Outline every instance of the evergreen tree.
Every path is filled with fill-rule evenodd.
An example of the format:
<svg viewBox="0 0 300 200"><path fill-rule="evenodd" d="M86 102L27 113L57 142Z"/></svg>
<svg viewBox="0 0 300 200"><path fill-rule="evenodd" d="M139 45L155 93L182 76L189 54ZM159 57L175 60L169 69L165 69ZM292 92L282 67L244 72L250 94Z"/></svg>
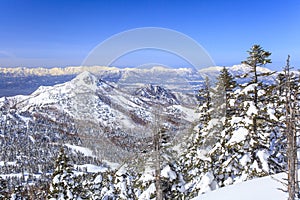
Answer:
<svg viewBox="0 0 300 200"><path fill-rule="evenodd" d="M7 181L0 176L0 199L7 199L8 197L8 192Z"/></svg>
<svg viewBox="0 0 300 200"><path fill-rule="evenodd" d="M127 165L120 167L114 174L114 183L116 191L117 199L124 200L132 200L136 199L136 197L134 191L134 182L136 178L135 172L131 172L127 170Z"/></svg>
<svg viewBox="0 0 300 200"><path fill-rule="evenodd" d="M25 199L25 195L26 193L25 188L21 185L16 185L14 188L12 193L11 194L11 198L9 199L14 200L21 200Z"/></svg>
<svg viewBox="0 0 300 200"><path fill-rule="evenodd" d="M209 152L207 156L210 158L210 164L205 166L211 167L211 170L216 182L218 183L218 186L223 186L223 183L228 177L224 171L222 171L222 166L226 159L226 155L224 155L227 140L229 135L232 130L231 125L232 116L234 116L236 111L235 104L234 93L236 89L237 85L233 77L225 67L221 71L219 77L218 75L216 86L213 93L213 99L216 99L213 103L214 110L215 122L214 126L211 126L210 130L217 129L213 132L216 138L213 148Z"/></svg>
<svg viewBox="0 0 300 200"><path fill-rule="evenodd" d="M186 190L184 193L187 198L192 198L198 195L198 193L206 192L208 190L214 189L217 187L214 181L214 178L211 178L205 186L202 180L212 175L213 174L211 168L212 164L211 159L207 156L208 152L213 146L216 139L216 135L214 135L216 129L213 128L216 121L214 117L216 117L213 113L215 110L212 104L212 90L210 86L209 78L206 78L203 87L199 91L198 97L199 101L199 106L198 111L200 115L200 119L199 130L193 132L189 141L185 150L180 157L180 161L182 169L182 172L186 182L185 186Z"/></svg>
<svg viewBox="0 0 300 200"><path fill-rule="evenodd" d="M78 198L79 199L90 199L91 197L91 196L88 185L89 179L88 173L83 173L82 175L78 175L75 177L74 178L74 187L75 185L73 192Z"/></svg>
<svg viewBox="0 0 300 200"><path fill-rule="evenodd" d="M246 60L241 62L249 66L251 70L248 72L250 73L245 76L250 76L251 80L247 85L248 88L250 86L247 96L249 97L249 100L253 101L256 108L257 109L259 109L260 105L258 104L261 103L261 98L265 97L264 96L260 94L263 92L264 86L266 86L259 78L263 76L268 76L272 74L270 72L262 73L258 73L258 67L260 67L264 66L269 63L271 63L271 59L267 58L272 54L270 52L266 51L259 45L253 45L251 49L248 52L249 56ZM252 130L254 135L257 135L258 121L260 116L258 114L257 116L253 116L253 123Z"/></svg>
<svg viewBox="0 0 300 200"><path fill-rule="evenodd" d="M136 189L136 197L140 199L166 199L179 198L181 194L181 190L184 184L183 183L182 175L180 174L180 170L174 159L172 147L172 140L167 129L160 125L161 122L158 119L154 129L152 142L151 147L152 151L148 154L149 156L145 165L144 172L139 174L137 178L134 182Z"/></svg>
<svg viewBox="0 0 300 200"><path fill-rule="evenodd" d="M198 94L197 93L197 98L199 102L199 106L198 110L200 113L200 120L201 124L205 124L206 123L210 120L210 116L209 116L208 112L211 106L211 93L210 95L211 90L210 81L208 77L206 75L205 80L203 87L200 88Z"/></svg>
<svg viewBox="0 0 300 200"><path fill-rule="evenodd" d="M68 157L65 153L63 148L61 148L57 159L55 165L55 169L53 173L52 183L51 183L49 191L49 195L48 198L53 200L58 199L56 200L63 199L79 199L79 198L76 192L73 172L74 170L69 158Z"/></svg>
<svg viewBox="0 0 300 200"><path fill-rule="evenodd" d="M245 62L250 69L249 73L244 78L250 78L250 81L245 84L239 85L240 89L235 91L235 101L233 102L236 111L229 120L227 128L224 129L220 144L213 149L219 150L217 154L222 154L219 158L218 176L219 174L218 182L220 186L226 185L230 184L239 179L244 180L259 176L263 176L274 172L270 165L271 145L271 136L274 131L273 127L274 117L272 107L267 100L270 96L270 87L265 84L262 80L262 78L270 75L272 73L259 73L258 68L272 61L268 58L272 53L265 51L258 45L254 45L249 52L249 56Z"/></svg>
<svg viewBox="0 0 300 200"><path fill-rule="evenodd" d="M133 177L131 173L130 175L123 167L117 171L113 170L108 170L94 174L93 174L91 178L89 178L89 181L85 183L85 187L89 188L89 194L87 195L89 199L103 199L107 200L114 199L124 200L126 199L131 200L136 199L135 196L133 185L134 181L134 175Z"/></svg>
<svg viewBox="0 0 300 200"><path fill-rule="evenodd" d="M272 170L278 172L286 170L286 148L287 144L285 130L286 127L284 122L285 120L285 101L286 103L285 96L286 95L285 88L285 82L286 82L284 73L279 73L276 78L276 82L273 87L271 96L268 100L269 109L271 106L272 113L269 114L273 114L272 120L273 124L272 129L272 134L270 135L270 139L271 145L269 161L271 165Z"/></svg>
<svg viewBox="0 0 300 200"><path fill-rule="evenodd" d="M249 73L243 77L251 81L239 85L239 89L235 89L237 85L226 68L222 69L215 88L206 93L201 93L211 95L206 102L209 106L200 106L200 108L207 108L204 115L206 120L201 120L201 128L199 132L195 134L195 141L187 150L182 159L187 168L187 181L191 184L189 193L194 197L197 192L201 193L205 191L226 185L231 184L235 181L249 179L253 177L262 176L280 171L276 162L272 163L272 154L275 153L272 144L276 130L274 123L277 119L274 114L275 104L271 103L273 85L268 85L263 82L264 78L272 74L268 72L260 73L259 67L272 61L269 59L270 53L265 51L259 45L254 45L249 52L249 56L247 60L243 62L245 66L250 68ZM192 174L193 171L197 173Z"/></svg>
<svg viewBox="0 0 300 200"><path fill-rule="evenodd" d="M160 180L161 178L162 199L183 199L185 191L184 185L185 186L182 174L179 170L178 166L174 163L167 163L169 164L164 164L162 168L160 173L161 175ZM145 171L141 174L139 174L137 178L134 182L134 186L136 190L135 195L136 199L156 199L157 193L156 194L155 176L155 172L150 166L146 166Z"/></svg>
<svg viewBox="0 0 300 200"><path fill-rule="evenodd" d="M215 99L218 99L223 100L219 106L223 109L221 110L226 112L222 115L229 119L233 114L235 110L231 102L235 99L233 99L234 97L233 92L234 92L237 86L237 84L233 77L229 72L227 68L223 67L222 71L221 69L220 75L217 77L217 81L215 90L214 95Z"/></svg>

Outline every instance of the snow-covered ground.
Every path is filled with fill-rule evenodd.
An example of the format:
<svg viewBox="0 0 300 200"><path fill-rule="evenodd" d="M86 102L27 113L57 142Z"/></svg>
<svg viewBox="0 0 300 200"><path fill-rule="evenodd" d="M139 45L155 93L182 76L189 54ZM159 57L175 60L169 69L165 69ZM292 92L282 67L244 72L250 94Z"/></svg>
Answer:
<svg viewBox="0 0 300 200"><path fill-rule="evenodd" d="M199 196L192 200L282 200L287 199L287 193L284 192L278 189L279 188L286 190L285 186L279 181L283 181L283 179L287 177L285 173L281 173L273 176L269 176L248 181L232 185L215 190Z"/></svg>
<svg viewBox="0 0 300 200"><path fill-rule="evenodd" d="M107 168L102 166L98 166L91 164L86 164L82 165L74 165L75 170L77 168L86 169L86 172L93 173L103 172L107 171Z"/></svg>
<svg viewBox="0 0 300 200"><path fill-rule="evenodd" d="M79 152L85 155L86 156L88 156L93 157L94 155L93 156L93 151L87 148L79 146L69 144L65 144L65 146L66 146L74 151L74 153Z"/></svg>

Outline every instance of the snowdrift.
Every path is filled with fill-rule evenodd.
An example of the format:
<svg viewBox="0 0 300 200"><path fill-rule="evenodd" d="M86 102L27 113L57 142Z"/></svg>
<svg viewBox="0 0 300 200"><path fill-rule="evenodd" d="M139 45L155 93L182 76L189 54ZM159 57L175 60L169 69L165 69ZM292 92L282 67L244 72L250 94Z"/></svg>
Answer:
<svg viewBox="0 0 300 200"><path fill-rule="evenodd" d="M283 200L288 198L288 194L279 189L279 188L287 190L285 187L280 181L284 182L284 180L287 176L284 172L279 174L255 179L221 188L216 190L199 196L192 200L270 200L268 199L277 200Z"/></svg>

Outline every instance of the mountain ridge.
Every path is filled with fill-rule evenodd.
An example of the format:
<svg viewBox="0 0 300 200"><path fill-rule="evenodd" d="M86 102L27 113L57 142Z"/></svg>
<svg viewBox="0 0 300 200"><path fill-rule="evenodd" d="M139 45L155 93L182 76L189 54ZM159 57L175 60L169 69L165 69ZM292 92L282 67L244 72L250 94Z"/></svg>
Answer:
<svg viewBox="0 0 300 200"><path fill-rule="evenodd" d="M106 66L70 66L66 67L61 67L46 68L40 67L36 68L22 67L0 67L0 73L8 75L19 76L51 76L70 75L79 74L85 71L88 71L96 74L100 71L113 72L117 73L129 71L153 71L151 72L160 71L179 71L187 73L191 73L197 71L203 72L206 71L219 71L224 67L222 66L213 66L205 68L198 69L188 68L169 68L158 66L154 66L151 68L122 68ZM242 64L238 64L231 66L225 66L225 67L234 71L243 71L246 65ZM275 71L264 67L260 67L257 69L267 71Z"/></svg>
<svg viewBox="0 0 300 200"><path fill-rule="evenodd" d="M0 68L0 97L5 96L14 96L20 94L28 95L35 91L40 86L51 86L63 83L71 80L84 71L88 71L93 74L98 78L111 84L116 83L118 88L123 88L128 91L134 92L137 87L144 84L159 85L165 87L165 88L182 92L191 93L196 92L202 86L206 76L208 76L212 82L215 82L220 71L223 67L216 66L198 70L190 68L168 68L156 66L149 68L121 68L100 66L82 67L77 67L55 68L50 69L46 68ZM244 64L227 67L232 76L245 74L249 71L249 67ZM259 72L263 73L270 70L266 68L258 68ZM272 81L270 77L268 81Z"/></svg>

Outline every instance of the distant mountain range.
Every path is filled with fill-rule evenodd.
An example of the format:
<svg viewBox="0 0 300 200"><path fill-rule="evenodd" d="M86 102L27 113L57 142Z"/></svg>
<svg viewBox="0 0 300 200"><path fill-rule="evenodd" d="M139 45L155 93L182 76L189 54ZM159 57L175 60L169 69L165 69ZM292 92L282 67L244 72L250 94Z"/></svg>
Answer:
<svg viewBox="0 0 300 200"><path fill-rule="evenodd" d="M222 67L212 67L198 70L190 68L180 68L176 69L157 66L149 69L135 68L122 68L99 66L84 67L80 66L76 67L54 68L0 68L0 97L5 96L14 96L20 94L27 95L32 93L40 86L52 86L56 84L63 83L72 80L77 75L85 71L89 71L102 80L113 83L116 83L118 88L125 88L127 90L132 92L141 85L146 84L159 85L174 91L187 92L197 91L201 86L205 77L208 76L214 83ZM232 74L233 75L241 75L247 73L250 68L246 65L243 64L239 65L235 65L231 67L227 67ZM268 72L272 70L266 68L258 68L259 72ZM268 81L275 80L271 76Z"/></svg>
<svg viewBox="0 0 300 200"><path fill-rule="evenodd" d="M122 68L102 66L70 66L68 67L60 68L54 67L56 68L28 68L24 67L6 68L0 68L0 73L5 75L9 75L17 77L24 76L53 76L72 75L76 75L81 73L85 71L88 71L94 74L99 75L107 75L118 74L118 75L132 72L136 73L147 72L166 72L170 73L175 71L180 74L193 74L198 71L204 73L209 73L216 72L220 71L223 67L217 66L206 68L200 69L198 70L190 68L168 68L160 66L155 66L151 68ZM241 73L249 71L249 67L243 63L239 65L235 65L227 68L234 73ZM258 67L259 71L263 72L272 71L266 68Z"/></svg>

